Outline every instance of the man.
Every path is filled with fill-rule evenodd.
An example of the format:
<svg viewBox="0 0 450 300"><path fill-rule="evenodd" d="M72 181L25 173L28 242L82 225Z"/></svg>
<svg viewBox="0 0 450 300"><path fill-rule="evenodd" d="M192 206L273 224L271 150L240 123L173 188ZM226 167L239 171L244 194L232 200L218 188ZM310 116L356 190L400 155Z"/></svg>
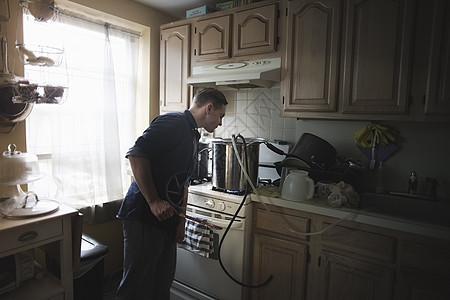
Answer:
<svg viewBox="0 0 450 300"><path fill-rule="evenodd" d="M212 88L200 89L193 99L193 105L185 112L170 113L156 117L127 153L134 179L120 208L117 216L122 219L124 240L124 252L123 275L115 299L128 299L132 300L143 299L169 299L170 289L174 276L176 261L176 243L183 241L185 221L183 217L186 209L188 179L193 175L197 161L197 146L200 136L197 128L202 128L211 133L221 124L226 110L227 100L221 92Z"/></svg>

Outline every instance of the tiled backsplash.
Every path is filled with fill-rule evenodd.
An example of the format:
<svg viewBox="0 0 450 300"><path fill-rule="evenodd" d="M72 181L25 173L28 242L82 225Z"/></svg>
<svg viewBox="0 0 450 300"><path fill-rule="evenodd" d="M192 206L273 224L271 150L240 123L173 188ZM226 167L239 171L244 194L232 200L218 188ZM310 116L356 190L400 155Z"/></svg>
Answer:
<svg viewBox="0 0 450 300"><path fill-rule="evenodd" d="M295 118L280 118L280 90L279 86L269 89L265 88L241 90L223 91L229 102L222 126L218 127L215 132L215 137L229 138L234 134L240 134L246 138L253 138L255 137L264 138L271 141L275 139L288 141L292 143L296 140L296 122Z"/></svg>

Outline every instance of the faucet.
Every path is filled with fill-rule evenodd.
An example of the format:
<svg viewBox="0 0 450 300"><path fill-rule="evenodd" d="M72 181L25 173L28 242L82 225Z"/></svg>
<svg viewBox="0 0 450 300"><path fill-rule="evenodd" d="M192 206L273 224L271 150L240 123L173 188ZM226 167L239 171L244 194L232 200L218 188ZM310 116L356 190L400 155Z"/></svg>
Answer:
<svg viewBox="0 0 450 300"><path fill-rule="evenodd" d="M431 198L436 199L437 199L437 188L439 185L438 181L434 178L426 177L426 182L431 184L430 195Z"/></svg>

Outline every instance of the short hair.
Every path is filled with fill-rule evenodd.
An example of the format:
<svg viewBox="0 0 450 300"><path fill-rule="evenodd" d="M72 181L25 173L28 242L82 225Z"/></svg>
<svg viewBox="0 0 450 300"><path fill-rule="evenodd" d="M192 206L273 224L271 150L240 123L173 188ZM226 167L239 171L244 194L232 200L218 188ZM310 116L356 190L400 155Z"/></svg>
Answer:
<svg viewBox="0 0 450 300"><path fill-rule="evenodd" d="M211 102L212 103L214 108L216 109L222 106L223 105L227 105L228 103L226 99L226 98L222 92L214 88L200 88L196 93L193 98L193 102L199 107L201 107L207 103L207 102Z"/></svg>

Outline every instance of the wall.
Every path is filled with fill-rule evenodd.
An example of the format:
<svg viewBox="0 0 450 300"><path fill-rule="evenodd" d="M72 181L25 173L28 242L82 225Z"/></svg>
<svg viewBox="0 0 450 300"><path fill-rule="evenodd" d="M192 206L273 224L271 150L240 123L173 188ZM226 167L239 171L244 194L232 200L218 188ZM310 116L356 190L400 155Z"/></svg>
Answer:
<svg viewBox="0 0 450 300"><path fill-rule="evenodd" d="M70 7L86 15L92 15L96 18L108 18L113 25L132 26L137 30L143 30L143 37L147 42L143 46L145 51L150 54L143 57L148 69L142 71L141 79L148 81L143 84L144 90L140 89L140 93L145 97L140 109L145 115L141 117L141 123L148 124L148 120L159 114L159 26L174 20L173 18L134 1L122 0L99 0L95 1L83 0L61 0L56 2L59 7ZM121 223L117 219L101 224L83 224L83 231L109 247L110 251L105 260L105 275L109 275L121 268L122 264L122 240ZM16 52L14 42L21 33L21 23L18 0L9 0L11 12L11 18L9 22L0 24L1 34L7 38L8 44L8 50L9 70L17 75L23 75L23 68ZM0 152L5 151L10 143L16 144L19 150L26 151L25 123L21 122L10 134L0 134ZM0 187L0 193L4 192L4 187ZM110 215L114 219L114 214Z"/></svg>
<svg viewBox="0 0 450 300"><path fill-rule="evenodd" d="M226 94L230 102L222 128L217 129L216 136L229 137L233 134L241 133L245 137L262 137L270 140L277 139L282 139L294 144L305 131L318 135L328 141L337 149L338 155L356 158L367 165L368 159L357 149L353 140L353 133L367 124L372 120L362 121L295 119L285 119L279 117L280 107L280 89L278 85L270 89L243 90L231 92L227 90ZM385 186L385 191L399 191L406 192L409 174L413 169L417 172L419 181L418 193L428 193L430 186L425 182L427 177L435 178L439 181L438 197L444 199L450 203L450 141L448 137L450 132L450 115L446 123L420 122L380 122L398 131L398 140L396 144L400 148L383 163L383 175ZM410 90L410 102L409 113L413 116L423 116L424 106L423 101L427 87L427 67L430 50L430 38L432 14L432 5L427 1L417 1L416 20L414 31L412 67ZM375 181L374 171L367 171L362 179L364 188L374 189Z"/></svg>
<svg viewBox="0 0 450 300"><path fill-rule="evenodd" d="M288 141L291 145L295 144L303 133L308 132L319 136L331 143L336 149L339 156L358 159L367 167L369 159L356 147L353 137L354 132L367 125L370 121L315 120L287 118L280 118L280 89L278 85L270 89L254 89L234 91L224 91L229 103L222 127L218 128L215 133L216 137L230 138L234 134L241 133L245 138L260 137L270 140L279 139ZM419 180L418 193L428 193L429 186L425 181L426 177L436 178L439 182L438 197L450 200L450 142L448 136L450 132L450 123L428 123L382 122L380 123L394 129L398 134L396 144L399 148L383 163L383 172L385 191L397 191L406 192L409 174L413 169L417 172ZM362 178L362 187L374 190L375 180L374 171L367 171ZM422 90L415 93L423 94L425 87L423 84ZM419 89L417 83L414 89Z"/></svg>

